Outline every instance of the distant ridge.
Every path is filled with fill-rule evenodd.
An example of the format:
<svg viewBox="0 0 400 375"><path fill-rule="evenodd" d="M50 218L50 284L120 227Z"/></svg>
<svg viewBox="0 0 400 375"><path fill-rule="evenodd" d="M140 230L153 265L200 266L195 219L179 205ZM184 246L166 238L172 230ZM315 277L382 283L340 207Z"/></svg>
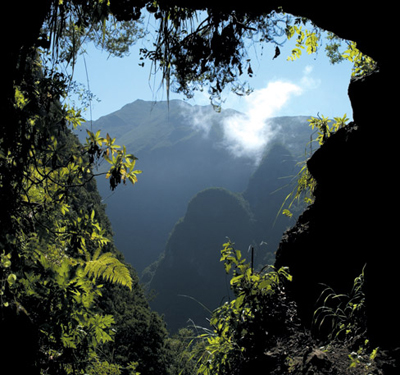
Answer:
<svg viewBox="0 0 400 375"><path fill-rule="evenodd" d="M116 143L125 145L128 151L138 157L137 168L143 171L134 187L122 186L111 192L104 177L98 179L99 190L107 206L107 213L111 221L115 235L115 242L118 249L124 253L126 259L139 273L150 264L154 262L164 250L170 232L179 218L184 216L189 201L195 194L209 187L222 187L234 192L243 192L247 187L249 179L256 169L253 159L249 157L237 157L225 147L223 122L241 113L231 109L227 109L218 114L211 106L194 106L181 100L172 100L168 103L137 100L124 106L119 110L100 118L92 123L93 130L101 129L103 135L108 133L116 139ZM285 117L271 119L277 131L276 142L284 144L296 156L304 153L305 145L309 141L310 133L306 116L302 117ZM80 136L85 138L85 132L81 132Z"/></svg>

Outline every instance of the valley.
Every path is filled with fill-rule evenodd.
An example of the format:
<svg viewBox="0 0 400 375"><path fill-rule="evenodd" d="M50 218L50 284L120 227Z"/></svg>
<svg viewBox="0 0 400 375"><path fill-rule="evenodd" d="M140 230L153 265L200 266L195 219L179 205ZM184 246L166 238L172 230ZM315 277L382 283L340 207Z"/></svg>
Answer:
<svg viewBox="0 0 400 375"><path fill-rule="evenodd" d="M97 184L113 228L115 245L141 277L141 282L152 297L151 304L153 309L164 315L170 329L174 332L190 320L204 324L211 311L229 297L229 282L219 259L222 245L229 237L245 254L251 245L255 250L255 264L259 267L273 263L276 249L283 232L292 225L302 208L290 219L279 213L282 203L293 187L293 180L299 168L297 164L303 160L312 134L306 117L280 117L270 119L268 126L270 139L265 139L263 150L243 151L227 135L229 121L244 115L232 110L217 112L211 107L192 106L179 100L154 103L138 100L125 106L120 110L91 123L92 130L100 129L103 136L108 133L138 158L137 168L143 171L134 187L127 185L111 191L104 176L97 177Z"/></svg>

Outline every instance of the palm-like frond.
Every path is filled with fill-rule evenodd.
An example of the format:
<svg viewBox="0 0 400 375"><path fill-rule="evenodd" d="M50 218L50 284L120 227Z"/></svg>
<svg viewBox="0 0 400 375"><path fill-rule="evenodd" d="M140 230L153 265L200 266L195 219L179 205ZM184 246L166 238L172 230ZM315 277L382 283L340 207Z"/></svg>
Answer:
<svg viewBox="0 0 400 375"><path fill-rule="evenodd" d="M130 289L132 289L132 279L129 270L126 265L117 259L113 254L109 252L101 254L100 255L100 251L96 251L91 259L87 259L83 270L84 274L95 279L100 277L108 281L126 286Z"/></svg>

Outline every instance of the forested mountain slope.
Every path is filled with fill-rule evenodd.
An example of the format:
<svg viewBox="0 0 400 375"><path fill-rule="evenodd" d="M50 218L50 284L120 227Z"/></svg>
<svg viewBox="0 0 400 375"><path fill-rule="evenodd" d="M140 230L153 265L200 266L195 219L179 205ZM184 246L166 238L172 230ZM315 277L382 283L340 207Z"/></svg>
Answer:
<svg viewBox="0 0 400 375"><path fill-rule="evenodd" d="M133 188L125 189L122 185L119 190L112 194L108 187L108 181L103 178L98 179L99 188L107 206L107 212L113 224L116 236L116 243L130 263L140 272L157 258L164 248L168 236L176 221L184 214L187 203L194 194L210 186L224 186L238 192L243 189L252 170L252 161L248 159L235 159L228 152L217 145L221 138L220 130L217 124L218 116L210 107L204 108L204 118L209 120L210 132L208 136L191 125L192 107L179 101L155 103L136 101L113 114L100 119L92 125L95 129L102 129L102 134L110 133L117 137L117 142L123 142L130 151L138 157L137 168L143 171L140 177L140 183ZM115 130L114 124L119 124Z"/></svg>
<svg viewBox="0 0 400 375"><path fill-rule="evenodd" d="M207 327L211 312L223 302L229 301L233 296L230 290L229 279L220 260L222 245L229 239L235 242L235 246L243 251L243 256L250 262L252 258L256 270L274 262L274 253L284 231L293 224L297 215L290 219L280 214L280 207L285 198L290 192L291 186L282 186L281 177L291 175L296 169L296 164L288 150L281 146L276 145L271 148L250 180L244 194L231 192L224 188L208 188L195 195L189 202L185 216L177 222L169 238L164 252L158 261L147 269L143 277L143 281L154 295L150 305L165 317L168 329L174 332L181 328L195 324Z"/></svg>
<svg viewBox="0 0 400 375"><path fill-rule="evenodd" d="M164 315L169 330L176 333L178 329L195 324L202 326L207 326L206 318L210 318L210 310L214 309L230 297L229 281L219 260L221 246L229 235L236 236L243 246L249 245L245 242L253 237L252 230L251 213L241 197L221 188L211 188L201 192L190 201L185 217L176 224L167 243L164 257L159 262L149 287L155 294L151 304L154 309Z"/></svg>
<svg viewBox="0 0 400 375"><path fill-rule="evenodd" d="M88 126L100 130L104 137L108 132L116 138L116 144L122 144L139 159L136 165L143 172L139 177L141 182L132 189L121 186L114 192L110 191L107 180L102 175L98 179L98 185L114 230L116 244L127 260L140 273L164 251L167 239L176 221L184 215L188 203L195 194L209 187L223 187L233 192L244 192L250 178L257 168L254 158L250 155L239 156L231 152L224 133L224 123L234 116L245 116L233 110L224 110L219 114L210 106L193 106L182 101L160 102L155 103L138 100L125 106L120 110L101 118ZM304 153L312 131L307 122L308 117L283 117L270 119L273 134L271 142L279 142L289 149L296 160L301 161L305 158ZM274 185L277 189L288 184L295 171L281 171L281 179ZM86 133L82 131L79 137L84 138ZM266 143L269 148L272 143Z"/></svg>

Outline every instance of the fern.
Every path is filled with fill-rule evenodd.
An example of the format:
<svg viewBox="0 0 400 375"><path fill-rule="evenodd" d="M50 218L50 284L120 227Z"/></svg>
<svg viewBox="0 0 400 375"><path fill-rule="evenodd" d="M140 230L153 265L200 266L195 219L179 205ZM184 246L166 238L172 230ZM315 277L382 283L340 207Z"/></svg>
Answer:
<svg viewBox="0 0 400 375"><path fill-rule="evenodd" d="M88 257L83 270L83 274L96 279L100 277L104 279L113 283L117 283L127 287L132 291L132 279L129 270L123 262L119 261L111 252L104 253L100 255L100 248L94 254L92 258Z"/></svg>

